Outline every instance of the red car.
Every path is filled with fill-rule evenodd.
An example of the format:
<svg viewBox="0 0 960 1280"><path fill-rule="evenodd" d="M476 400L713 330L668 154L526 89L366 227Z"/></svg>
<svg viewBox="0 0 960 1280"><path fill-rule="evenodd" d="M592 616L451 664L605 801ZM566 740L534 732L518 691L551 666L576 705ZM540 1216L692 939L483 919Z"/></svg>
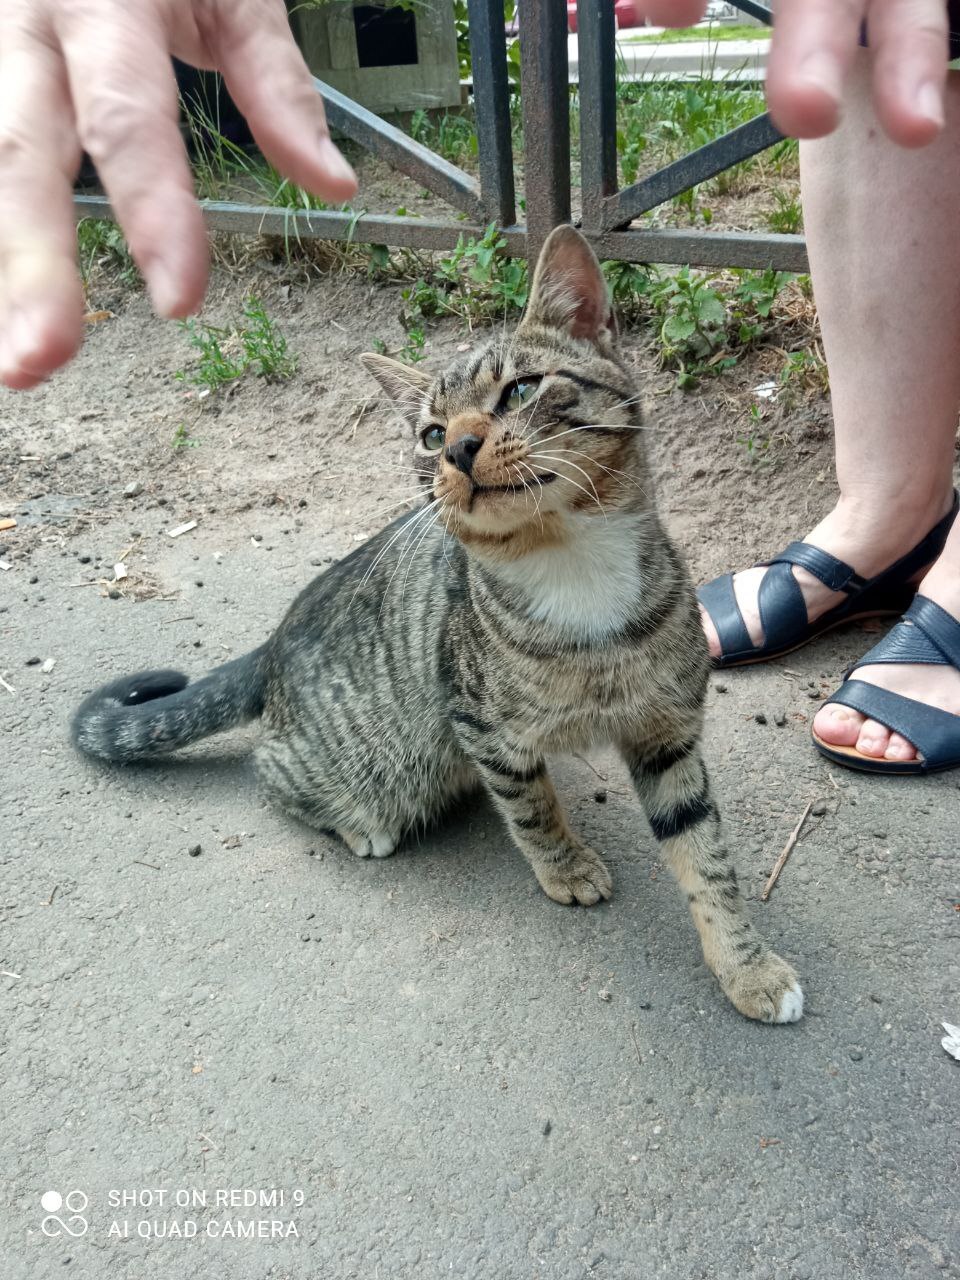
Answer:
<svg viewBox="0 0 960 1280"><path fill-rule="evenodd" d="M618 28L634 27L642 24L637 17L632 0L614 0L616 24ZM572 34L577 32L577 5L576 0L567 0L568 29Z"/></svg>

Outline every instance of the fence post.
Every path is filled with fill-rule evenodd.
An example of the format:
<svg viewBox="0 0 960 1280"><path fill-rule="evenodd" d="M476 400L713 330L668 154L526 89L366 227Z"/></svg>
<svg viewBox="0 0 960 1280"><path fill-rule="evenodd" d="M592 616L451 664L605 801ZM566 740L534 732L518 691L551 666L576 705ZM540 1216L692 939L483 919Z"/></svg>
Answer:
<svg viewBox="0 0 960 1280"><path fill-rule="evenodd" d="M473 90L482 200L486 218L505 226L515 223L516 215L509 91L505 52L504 13L503 0L467 0L473 83Z"/></svg>
<svg viewBox="0 0 960 1280"><path fill-rule="evenodd" d="M582 212L583 230L597 236L603 229L603 200L617 191L616 103L616 31L613 5L596 0L578 0L579 100L580 116Z"/></svg>
<svg viewBox="0 0 960 1280"><path fill-rule="evenodd" d="M566 6L564 0L522 0L519 9L521 60L521 97L524 139L524 188L525 192L528 258L535 260L546 237L555 226L571 220L570 192L571 178Z"/></svg>

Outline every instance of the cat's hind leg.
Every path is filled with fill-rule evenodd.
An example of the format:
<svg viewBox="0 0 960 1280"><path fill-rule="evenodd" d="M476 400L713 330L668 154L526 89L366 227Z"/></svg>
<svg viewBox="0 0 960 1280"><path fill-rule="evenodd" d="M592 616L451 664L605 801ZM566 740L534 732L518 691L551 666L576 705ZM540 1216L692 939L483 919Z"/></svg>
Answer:
<svg viewBox="0 0 960 1280"><path fill-rule="evenodd" d="M393 816L372 813L360 802L353 802L340 785L332 787L305 761L307 753L299 754L280 743L267 742L257 751L257 767L262 789L267 797L278 807L312 827L325 831L334 831L356 856L382 858L394 854L403 834L403 824Z"/></svg>
<svg viewBox="0 0 960 1280"><path fill-rule="evenodd" d="M704 957L731 1002L744 1016L770 1023L796 1022L803 1012L803 995L793 968L767 947L751 925L738 885L736 873L722 838L720 819L696 738L689 741L641 748L624 745L624 755L638 793L656 837L665 850L671 869L685 892L702 944Z"/></svg>
<svg viewBox="0 0 960 1280"><path fill-rule="evenodd" d="M350 829L338 827L335 832L354 854L363 858L369 857L382 858L392 855L396 851L401 835L401 831L375 830L362 834Z"/></svg>

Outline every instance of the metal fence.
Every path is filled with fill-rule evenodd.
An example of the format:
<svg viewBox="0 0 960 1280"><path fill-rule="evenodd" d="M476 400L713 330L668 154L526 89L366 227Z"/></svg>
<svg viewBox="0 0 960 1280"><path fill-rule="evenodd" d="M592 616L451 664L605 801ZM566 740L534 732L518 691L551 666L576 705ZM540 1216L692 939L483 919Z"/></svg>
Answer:
<svg viewBox="0 0 960 1280"><path fill-rule="evenodd" d="M524 221L518 223L508 74L502 0L468 0L479 179L450 162L325 83L315 79L331 127L409 177L467 217L438 219L348 211L305 211L220 201L203 201L206 224L213 231L349 241L428 250L453 248L461 236L480 236L491 222L501 229L509 254L532 257L552 227L572 219L570 96L566 7L562 0L523 0L519 14L521 55ZM782 140L766 113L624 189L618 188L616 140L616 37L613 0L578 0L581 202L580 225L601 258L630 261L806 270L806 252L802 236L761 233L637 228L631 225L639 216ZM112 217L104 197L76 196L77 217ZM752 0L732 0L738 9L770 22L770 10Z"/></svg>

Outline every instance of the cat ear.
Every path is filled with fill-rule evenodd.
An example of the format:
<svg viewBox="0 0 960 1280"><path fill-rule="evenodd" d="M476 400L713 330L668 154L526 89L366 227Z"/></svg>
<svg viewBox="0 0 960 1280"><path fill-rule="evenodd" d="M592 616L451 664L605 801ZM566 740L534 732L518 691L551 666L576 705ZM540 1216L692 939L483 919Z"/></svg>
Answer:
<svg viewBox="0 0 960 1280"><path fill-rule="evenodd" d="M524 322L560 329L572 336L598 342L604 335L615 336L617 329L606 282L595 254L586 239L572 226L564 225L555 229L546 240L537 262Z"/></svg>
<svg viewBox="0 0 960 1280"><path fill-rule="evenodd" d="M387 394L407 416L415 416L426 394L434 380L432 376L418 368L376 353L365 353L359 356L361 363L376 380Z"/></svg>

